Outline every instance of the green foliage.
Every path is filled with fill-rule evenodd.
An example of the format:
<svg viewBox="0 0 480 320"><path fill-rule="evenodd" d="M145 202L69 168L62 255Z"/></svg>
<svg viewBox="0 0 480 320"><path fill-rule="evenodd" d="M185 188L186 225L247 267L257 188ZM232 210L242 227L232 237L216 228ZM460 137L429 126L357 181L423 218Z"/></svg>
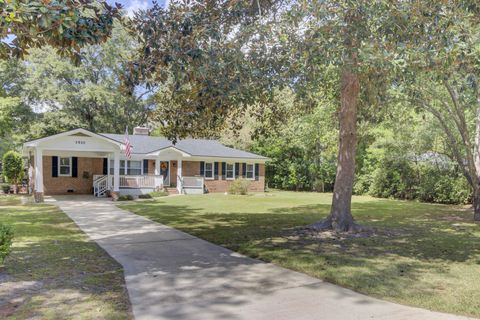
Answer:
<svg viewBox="0 0 480 320"><path fill-rule="evenodd" d="M156 198L161 197L168 196L168 193L163 191L153 191L155 192L150 192L149 194L152 198Z"/></svg>
<svg viewBox="0 0 480 320"><path fill-rule="evenodd" d="M367 148L358 151L361 161L353 190L357 194L368 194L378 197L402 199L410 200L414 199L428 202L462 204L470 201L472 192L470 186L455 162L443 153L445 147L442 135L437 133L438 129L432 121L424 122L419 114L410 113L410 115L404 115L405 121L397 122L398 118L386 120L368 133L364 139L372 140Z"/></svg>
<svg viewBox="0 0 480 320"><path fill-rule="evenodd" d="M21 182L24 173L23 160L20 154L14 151L9 151L3 155L3 174L7 181L12 184L16 185Z"/></svg>
<svg viewBox="0 0 480 320"><path fill-rule="evenodd" d="M71 1L1 0L0 5L0 50L0 59L6 59L12 56L24 56L30 48L36 48L48 45L58 48L58 52L64 55L69 55L78 58L82 46L103 42L109 37L113 24L113 20L120 16L119 7L112 7L104 0ZM9 44L4 39L8 36L14 36L14 40Z"/></svg>
<svg viewBox="0 0 480 320"><path fill-rule="evenodd" d="M241 179L236 179L230 183L228 191L229 194L243 195L247 195L248 193L248 189L251 183L252 182L246 179L240 178Z"/></svg>
<svg viewBox="0 0 480 320"><path fill-rule="evenodd" d="M2 184L4 183L0 184L0 188L1 188L4 194L9 193L10 189L10 185L8 184Z"/></svg>
<svg viewBox="0 0 480 320"><path fill-rule="evenodd" d="M150 194L142 194L138 195L138 198L141 199L151 199L152 197L152 195Z"/></svg>
<svg viewBox="0 0 480 320"><path fill-rule="evenodd" d="M13 229L11 226L3 224L0 223L0 264L2 264L6 257L10 254L11 250L11 247L14 235Z"/></svg>
<svg viewBox="0 0 480 320"><path fill-rule="evenodd" d="M161 88L154 97L159 107L154 114L154 119L162 129L162 133L173 139L191 136L205 136L224 128L227 120L235 127L239 115L244 114L247 108L254 108L258 113L262 113L264 104L270 102L273 83L281 78L263 76L274 70L268 64L254 65L248 62L264 56L263 45L256 48L258 41L253 41L259 31L257 23L276 1L259 1L255 2L231 0L221 1L207 0L205 1L171 1L167 10L157 5L135 17L135 32L141 40L141 53L140 62L144 76L150 84L157 85ZM261 102L262 106L255 107L257 102ZM276 106L270 103L271 109ZM251 46L251 51L245 46Z"/></svg>
<svg viewBox="0 0 480 320"><path fill-rule="evenodd" d="M134 200L134 197L131 195L120 195L117 199L117 201L129 201Z"/></svg>
<svg viewBox="0 0 480 320"><path fill-rule="evenodd" d="M0 157L7 151L16 147L22 142L28 131L31 123L35 119L35 114L27 103L27 97L23 95L25 86L26 71L22 62L15 59L11 59L4 61L0 59Z"/></svg>
<svg viewBox="0 0 480 320"><path fill-rule="evenodd" d="M32 50L26 66L27 77L25 87L32 105L43 105L45 110L41 119L31 129L31 137L39 137L79 127L98 132L124 133L126 126L132 127L144 124L151 109L151 103L146 99L151 90L139 87L138 75L133 62L136 58L137 44L121 24L115 24L111 38L101 45L89 46L82 50L81 64L77 66L73 65L69 59L62 58L56 54L53 48L49 47Z"/></svg>
<svg viewBox="0 0 480 320"><path fill-rule="evenodd" d="M263 132L251 145L249 149L272 159L266 163L266 180L269 187L288 190L331 191L335 180L337 143L337 129L334 121L335 117L334 99L325 94L318 94L316 105L312 107L310 112L306 114L297 112L306 108L303 100L294 100L292 92L277 92L276 100L282 100L283 121L276 124L273 130ZM255 124L261 127L265 127L265 122ZM310 96L317 96L313 92ZM255 131L255 125L251 131Z"/></svg>

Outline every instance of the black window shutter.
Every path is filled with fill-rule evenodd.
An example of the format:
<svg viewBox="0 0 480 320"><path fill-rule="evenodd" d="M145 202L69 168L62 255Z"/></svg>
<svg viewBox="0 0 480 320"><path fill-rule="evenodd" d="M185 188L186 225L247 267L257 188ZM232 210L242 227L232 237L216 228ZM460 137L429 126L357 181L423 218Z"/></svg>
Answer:
<svg viewBox="0 0 480 320"><path fill-rule="evenodd" d="M257 180L258 182L259 178L259 165L257 162L255 165L255 180Z"/></svg>
<svg viewBox="0 0 480 320"><path fill-rule="evenodd" d="M52 156L52 177L58 177L58 157L56 156Z"/></svg>
<svg viewBox="0 0 480 320"><path fill-rule="evenodd" d="M246 169L247 165L248 164L244 163L242 165L242 176L246 177Z"/></svg>
<svg viewBox="0 0 480 320"><path fill-rule="evenodd" d="M72 157L72 177L77 177L78 175L78 158L76 157Z"/></svg>
<svg viewBox="0 0 480 320"><path fill-rule="evenodd" d="M215 162L214 165L214 179L218 180L218 168L219 170L218 166L218 162Z"/></svg>
<svg viewBox="0 0 480 320"><path fill-rule="evenodd" d="M148 174L148 159L144 159L143 162L143 174L146 175Z"/></svg>
<svg viewBox="0 0 480 320"><path fill-rule="evenodd" d="M205 163L204 161L200 161L200 175L203 176L204 176L205 168Z"/></svg>
<svg viewBox="0 0 480 320"><path fill-rule="evenodd" d="M108 173L108 158L103 158L103 175L107 175Z"/></svg>
<svg viewBox="0 0 480 320"><path fill-rule="evenodd" d="M224 162L222 162L222 180L225 180L226 178L226 163Z"/></svg>
<svg viewBox="0 0 480 320"><path fill-rule="evenodd" d="M235 163L235 177L238 177L239 175L240 168L238 167L240 167L240 163Z"/></svg>

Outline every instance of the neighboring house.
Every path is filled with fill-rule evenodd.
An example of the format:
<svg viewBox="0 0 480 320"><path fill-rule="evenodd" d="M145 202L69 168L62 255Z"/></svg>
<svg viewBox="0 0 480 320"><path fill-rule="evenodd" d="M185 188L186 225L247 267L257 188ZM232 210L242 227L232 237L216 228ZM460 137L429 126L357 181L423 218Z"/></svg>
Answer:
<svg viewBox="0 0 480 320"><path fill-rule="evenodd" d="M97 134L84 129L77 129L24 143L23 153L29 160L31 171L31 185L36 201L43 201L43 195L76 194L93 194L99 197L110 195L115 198L119 195L128 194L136 195L157 190L165 190L171 193L185 194L211 192L226 192L233 180L240 178L251 180L249 187L250 191L264 191L265 179L265 162L269 159L259 155L227 147L214 140L198 139L188 139L180 140L175 144L165 138L149 136L147 128L134 128L134 134L128 137L133 148L130 160L125 157L125 136L118 134Z"/></svg>

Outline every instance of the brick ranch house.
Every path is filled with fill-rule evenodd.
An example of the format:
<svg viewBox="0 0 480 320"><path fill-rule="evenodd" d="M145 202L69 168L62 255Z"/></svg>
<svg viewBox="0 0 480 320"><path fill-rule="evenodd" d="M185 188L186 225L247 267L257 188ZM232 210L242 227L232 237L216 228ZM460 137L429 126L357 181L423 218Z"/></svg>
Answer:
<svg viewBox="0 0 480 320"><path fill-rule="evenodd" d="M170 193L189 194L209 192L226 192L233 181L240 178L250 180L249 191L263 192L265 187L265 163L268 158L255 154L227 147L214 140L198 139L188 139L180 140L175 144L165 138L149 136L147 128L136 127L128 139L133 147L131 158L126 160L125 153L124 135L94 133L84 129L77 129L27 142L23 146L23 153L29 163L30 190L35 196L36 201L43 201L43 195L84 194L92 194L98 197L104 197L110 195L114 198L125 194L138 195L157 190L165 190Z"/></svg>

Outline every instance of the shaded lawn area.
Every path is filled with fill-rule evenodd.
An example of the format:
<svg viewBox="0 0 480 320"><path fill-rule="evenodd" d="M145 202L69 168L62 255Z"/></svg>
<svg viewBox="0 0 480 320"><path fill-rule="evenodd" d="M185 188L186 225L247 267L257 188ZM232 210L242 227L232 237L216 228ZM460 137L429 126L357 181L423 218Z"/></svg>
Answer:
<svg viewBox="0 0 480 320"><path fill-rule="evenodd" d="M320 237L311 235L298 237L294 229L324 218L330 210L331 194L283 192L272 193L243 196L216 194L193 196L170 197L120 205L123 208L249 256L308 274L372 296L400 303L439 311L480 317L480 225L473 223L471 211L457 206L438 205L362 197L353 197L353 214L360 223L379 228L378 235L367 238L344 238L331 234Z"/></svg>
<svg viewBox="0 0 480 320"><path fill-rule="evenodd" d="M124 281L122 268L102 249L93 242L62 212L54 206L43 204L32 204L20 205L20 197L0 195L0 222L13 225L15 233L12 252L0 269L0 318L19 319L132 319L130 304Z"/></svg>

